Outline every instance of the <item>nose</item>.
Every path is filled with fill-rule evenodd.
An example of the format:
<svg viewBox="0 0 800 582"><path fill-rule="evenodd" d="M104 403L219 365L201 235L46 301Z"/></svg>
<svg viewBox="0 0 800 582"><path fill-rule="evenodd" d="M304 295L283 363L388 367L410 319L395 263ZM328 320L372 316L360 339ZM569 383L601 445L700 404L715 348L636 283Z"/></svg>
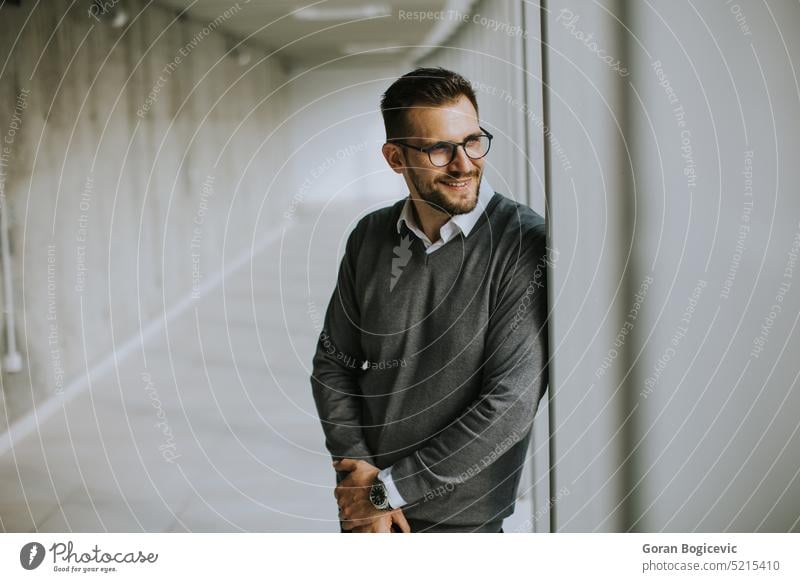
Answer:
<svg viewBox="0 0 800 582"><path fill-rule="evenodd" d="M456 148L454 160L448 165L447 168L448 173L458 175L472 173L474 161L468 157L463 146L460 146Z"/></svg>

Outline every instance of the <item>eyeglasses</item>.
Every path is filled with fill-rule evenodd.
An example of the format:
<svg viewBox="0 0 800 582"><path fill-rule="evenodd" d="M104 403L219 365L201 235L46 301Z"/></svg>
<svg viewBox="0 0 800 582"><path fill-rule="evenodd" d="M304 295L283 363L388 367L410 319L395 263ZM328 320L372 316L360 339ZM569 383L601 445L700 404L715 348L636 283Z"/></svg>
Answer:
<svg viewBox="0 0 800 582"><path fill-rule="evenodd" d="M391 138L389 141L427 154L432 165L438 167L443 167L452 163L456 156L457 149L459 146L463 147L466 154L470 159L480 159L487 155L490 149L493 136L487 131L481 127L483 133L467 137L463 142L459 143L444 141L440 141L430 145L422 147L415 146L399 141L398 138Z"/></svg>

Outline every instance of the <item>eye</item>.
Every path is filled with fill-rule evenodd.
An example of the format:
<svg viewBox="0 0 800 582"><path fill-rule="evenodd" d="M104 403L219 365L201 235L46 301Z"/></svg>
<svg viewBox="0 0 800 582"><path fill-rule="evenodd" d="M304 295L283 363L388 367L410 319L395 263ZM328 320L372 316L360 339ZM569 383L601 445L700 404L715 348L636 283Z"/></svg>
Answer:
<svg viewBox="0 0 800 582"><path fill-rule="evenodd" d="M426 148L429 153L436 154L449 153L452 146L449 144L444 142L440 142L432 145Z"/></svg>
<svg viewBox="0 0 800 582"><path fill-rule="evenodd" d="M465 149L470 158L477 159L485 156L489 148L489 140L488 136L481 135L468 138L465 144Z"/></svg>

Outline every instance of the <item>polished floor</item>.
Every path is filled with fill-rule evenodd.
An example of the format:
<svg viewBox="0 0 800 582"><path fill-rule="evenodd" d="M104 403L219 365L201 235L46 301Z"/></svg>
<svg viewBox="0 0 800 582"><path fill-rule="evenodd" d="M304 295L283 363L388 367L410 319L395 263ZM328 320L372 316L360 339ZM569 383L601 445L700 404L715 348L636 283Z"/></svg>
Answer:
<svg viewBox="0 0 800 582"><path fill-rule="evenodd" d="M333 477L307 380L313 346L334 281L342 227L355 219L345 210L318 218L317 213L297 214L290 229L201 298L190 301L180 313L121 356L117 366L94 376L86 386L0 456L0 530L8 532L41 532L90 531L135 532L196 531L334 532L339 530L332 490ZM531 515L531 495L525 478L515 515L505 521L505 531L523 531Z"/></svg>

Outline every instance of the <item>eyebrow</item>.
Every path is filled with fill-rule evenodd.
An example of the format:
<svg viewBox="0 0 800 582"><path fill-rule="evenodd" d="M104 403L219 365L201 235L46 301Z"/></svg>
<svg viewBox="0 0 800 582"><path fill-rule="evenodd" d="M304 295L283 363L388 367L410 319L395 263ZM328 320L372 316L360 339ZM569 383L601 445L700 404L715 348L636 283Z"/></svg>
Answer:
<svg viewBox="0 0 800 582"><path fill-rule="evenodd" d="M479 131L471 133L463 138L462 142L470 138L479 136L484 135L484 131L480 130ZM433 145L440 143L461 143L459 142L453 142L446 140L439 139L430 143Z"/></svg>

